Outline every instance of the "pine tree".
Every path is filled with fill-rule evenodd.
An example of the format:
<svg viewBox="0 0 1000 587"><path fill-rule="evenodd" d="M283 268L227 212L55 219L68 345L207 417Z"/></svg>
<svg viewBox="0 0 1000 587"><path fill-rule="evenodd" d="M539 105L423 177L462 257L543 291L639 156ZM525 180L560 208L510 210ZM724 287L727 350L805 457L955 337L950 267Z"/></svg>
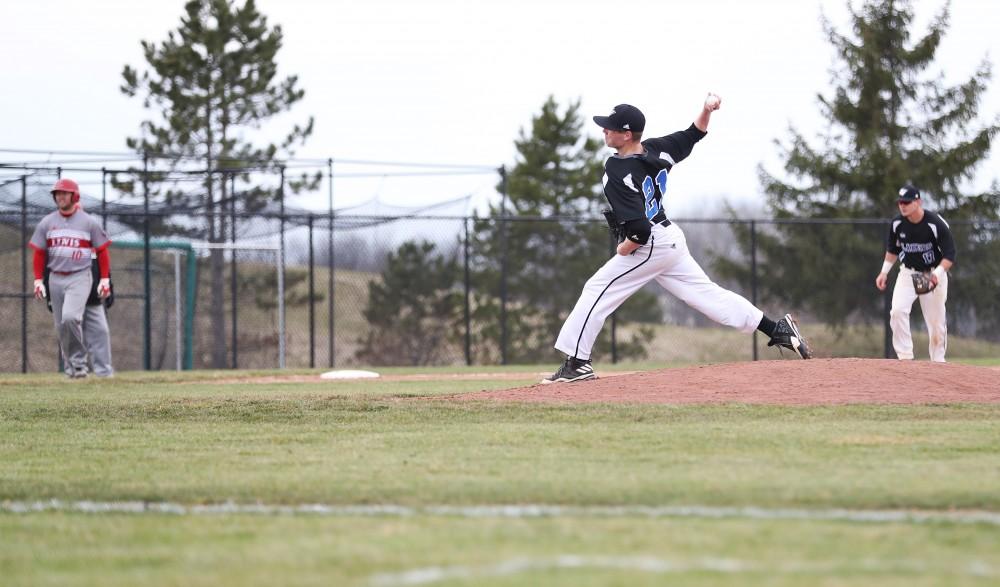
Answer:
<svg viewBox="0 0 1000 587"><path fill-rule="evenodd" d="M161 43L141 42L149 70L141 74L127 64L123 70L121 92L130 97L141 96L145 107L158 113L161 119L143 121L140 136L126 139L128 147L153 158L153 173L148 176L151 198L163 204L164 211L181 211L185 218L172 224L167 216L152 224L154 231L169 233L181 232L213 242L224 242L226 235L223 206L252 213L280 196L281 188L293 191L314 187L320 178L303 176L280 185L262 183L259 175L251 181L251 172L269 172L272 179L282 172L282 157L290 156L295 145L303 144L313 131L312 116L304 126L295 125L280 143L255 146L246 135L271 118L290 109L305 96L295 76L278 79L276 57L283 43L281 26L269 27L266 17L257 11L254 0L246 0L241 8L234 0L189 0L179 27ZM226 353L223 299L223 258L220 250L211 254L213 367L225 367ZM124 192L138 193L137 172L114 184ZM203 180L195 189L185 178L195 162L200 162L197 169ZM205 225L194 224L186 214L205 214Z"/></svg>
<svg viewBox="0 0 1000 587"><path fill-rule="evenodd" d="M491 207L488 218L476 220L472 241L475 292L473 319L478 325L476 346L480 361L498 361L506 325L507 362L535 363L557 357L552 345L562 323L581 292L584 282L611 254L611 242L599 208L607 204L600 190L603 171L602 142L583 135L578 101L570 103L563 113L551 95L531 122L530 134L522 129L515 144L519 156L499 190L507 193L506 201ZM661 315L652 295L639 293L617 313L624 320L658 321ZM620 343L619 350L632 358L643 356L641 342ZM605 327L595 351L606 352L609 347L609 329ZM501 289L506 286L506 308L501 310ZM634 340L648 339L648 331L641 332Z"/></svg>
<svg viewBox="0 0 1000 587"><path fill-rule="evenodd" d="M446 256L437 252L434 243L407 241L387 257L387 263L379 278L368 283L368 301L363 313L369 327L367 333L358 339L359 345L356 356L362 363L373 365L431 365L451 363L460 353L461 344L464 339L463 310L463 294L461 290L461 267L453 255Z"/></svg>
<svg viewBox="0 0 1000 587"><path fill-rule="evenodd" d="M775 219L885 219L880 223L804 224L778 224L773 232L758 235L758 254L764 257L766 275L760 281L764 297L806 309L831 324L841 325L851 318L870 320L882 317L883 303L872 284L884 251L887 220L898 212L895 205L899 188L908 182L918 186L928 201L924 205L952 221L959 244L958 272L982 262L996 264L996 236L968 233L954 222L971 218L996 219L1000 197L995 187L988 193L970 194L964 186L987 156L999 128L996 119L987 124L976 123L979 104L991 75L991 65L984 59L970 79L956 86L946 87L942 75L927 75L949 23L949 4L945 4L922 37L912 40L913 10L909 0L865 0L857 11L848 3L851 16L851 35L840 34L824 19L824 30L837 54L830 96L819 95L820 114L828 123L816 146L793 128L787 143L779 142L788 182L761 169L760 174L770 210ZM962 281L948 305L961 308L963 298L973 300L978 284ZM725 274L749 280L747 266L721 258L716 265ZM745 224L737 230L744 244L749 241Z"/></svg>

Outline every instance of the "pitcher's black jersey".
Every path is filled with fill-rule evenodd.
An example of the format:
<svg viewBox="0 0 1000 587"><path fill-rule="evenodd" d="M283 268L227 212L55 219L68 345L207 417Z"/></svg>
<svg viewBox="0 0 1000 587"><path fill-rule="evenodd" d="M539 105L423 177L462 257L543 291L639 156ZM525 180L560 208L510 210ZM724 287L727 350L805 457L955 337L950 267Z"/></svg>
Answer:
<svg viewBox="0 0 1000 587"><path fill-rule="evenodd" d="M652 224L667 220L664 210L664 198L666 191L667 177L672 167L690 154L695 144L707 134L692 124L688 129L665 136L642 141L645 153L622 157L615 154L605 162L605 174L603 179L605 195L620 223L645 218Z"/></svg>
<svg viewBox="0 0 1000 587"><path fill-rule="evenodd" d="M937 214L925 210L924 215L920 222L914 224L901 215L897 215L891 222L887 242L887 252L898 255L901 263L912 270L925 271L935 268L945 258L954 263L956 252L954 240L948 223Z"/></svg>

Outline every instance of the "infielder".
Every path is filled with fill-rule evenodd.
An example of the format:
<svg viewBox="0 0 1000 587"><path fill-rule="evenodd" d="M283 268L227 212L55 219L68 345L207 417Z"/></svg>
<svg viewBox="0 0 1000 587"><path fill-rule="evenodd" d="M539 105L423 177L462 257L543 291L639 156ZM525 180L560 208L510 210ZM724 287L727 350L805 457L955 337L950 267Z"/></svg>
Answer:
<svg viewBox="0 0 1000 587"><path fill-rule="evenodd" d="M87 341L97 357L107 357L107 366L110 370L110 338L102 305L86 306L92 288L91 255L96 253L100 277L97 290L100 299L110 296L110 240L98 221L79 208L80 191L77 183L69 179L59 179L50 191L58 209L44 217L37 226L29 243L33 249L34 295L38 299L49 297L61 352L67 375L73 378L85 378L88 373L88 360L83 328L84 313L100 312L100 317L88 315ZM102 359L95 361L95 375L111 375L101 371ZM49 272L47 292L44 278L46 267Z"/></svg>
<svg viewBox="0 0 1000 587"><path fill-rule="evenodd" d="M626 103L616 106L608 116L594 116L594 121L603 128L605 143L617 152L605 162L604 192L615 217L608 221L622 230L616 254L588 280L578 301L562 327L554 347L567 356L563 365L542 383L573 382L596 377L590 361L593 345L607 317L629 297L647 283L654 279L666 290L715 321L748 333L759 330L770 337L769 345L791 349L804 359L811 359L811 351L790 313L775 323L746 299L713 283L688 251L684 233L665 216L664 203L669 174L673 167L689 155L695 144L706 135L711 115L722 104L718 96L709 94L699 115L689 128L663 137L641 141L646 119L639 109Z"/></svg>
<svg viewBox="0 0 1000 587"><path fill-rule="evenodd" d="M886 290L888 273L898 257L901 264L893 291L890 314L890 323L893 334L893 346L899 360L910 360L914 359L910 323L910 315L913 303L918 298L929 334L929 353L931 361L944 363L947 344L946 304L948 287L948 271L955 262L956 248L949 224L938 214L923 209L920 192L910 184L899 190L898 206L900 213L891 220L882 269L874 281L879 290Z"/></svg>

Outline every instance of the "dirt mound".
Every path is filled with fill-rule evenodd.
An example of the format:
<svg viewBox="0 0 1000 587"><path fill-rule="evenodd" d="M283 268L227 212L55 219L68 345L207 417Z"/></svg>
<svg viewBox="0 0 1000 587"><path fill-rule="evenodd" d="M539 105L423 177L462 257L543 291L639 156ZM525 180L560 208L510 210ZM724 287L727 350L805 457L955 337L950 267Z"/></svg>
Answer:
<svg viewBox="0 0 1000 587"><path fill-rule="evenodd" d="M604 376L594 380L565 384L537 385L527 387L458 395L460 399L543 402L663 403L668 404L712 403L736 403L814 405L860 403L873 404L1000 403L1000 369L947 363L937 364L924 361L902 361L879 359L815 359L808 361L763 361L713 365Z"/></svg>

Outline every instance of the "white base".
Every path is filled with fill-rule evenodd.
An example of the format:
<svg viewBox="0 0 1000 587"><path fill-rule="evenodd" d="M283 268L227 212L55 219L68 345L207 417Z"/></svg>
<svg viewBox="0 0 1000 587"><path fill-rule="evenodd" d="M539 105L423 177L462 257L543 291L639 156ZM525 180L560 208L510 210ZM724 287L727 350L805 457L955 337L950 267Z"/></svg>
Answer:
<svg viewBox="0 0 1000 587"><path fill-rule="evenodd" d="M380 375L376 372L360 370L336 370L323 373L319 376L323 379L357 379L378 378Z"/></svg>

